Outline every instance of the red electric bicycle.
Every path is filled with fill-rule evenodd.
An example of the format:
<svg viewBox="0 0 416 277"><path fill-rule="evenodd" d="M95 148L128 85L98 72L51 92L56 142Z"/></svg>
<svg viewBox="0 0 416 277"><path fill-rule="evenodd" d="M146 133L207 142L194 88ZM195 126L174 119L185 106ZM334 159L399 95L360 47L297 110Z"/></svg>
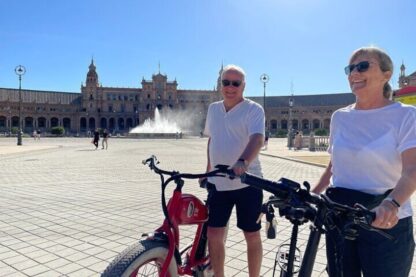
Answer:
<svg viewBox="0 0 416 277"><path fill-rule="evenodd" d="M154 155L142 163L147 164L156 174L160 175L162 191L162 207L165 218L163 224L152 233L143 234L141 240L127 248L114 259L102 274L103 277L128 276L180 276L187 275L200 277L209 275L210 260L207 251L207 228L206 223L208 219L208 210L206 205L194 195L182 193L182 188L184 184L184 179L196 179L214 176L226 176L228 166L217 166L216 170L202 174L182 174L176 171L166 171L160 169L155 165L159 163ZM193 242L180 250L180 240L179 225L197 225L197 229ZM171 198L166 205L165 190L168 184L173 181L177 185ZM166 181L165 176L169 176Z"/></svg>

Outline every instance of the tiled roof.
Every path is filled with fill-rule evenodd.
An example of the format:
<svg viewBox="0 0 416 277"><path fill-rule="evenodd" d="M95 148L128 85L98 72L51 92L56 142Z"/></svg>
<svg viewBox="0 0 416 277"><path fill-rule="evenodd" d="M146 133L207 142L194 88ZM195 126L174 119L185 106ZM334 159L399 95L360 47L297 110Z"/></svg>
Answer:
<svg viewBox="0 0 416 277"><path fill-rule="evenodd" d="M355 96L351 93L338 93L336 94L331 94L309 95L304 95L282 96L266 96L266 107L288 107L290 98L294 98L294 107L299 106L311 106L309 107L318 106L346 106L355 102ZM263 106L263 97L246 97L258 103Z"/></svg>
<svg viewBox="0 0 416 277"><path fill-rule="evenodd" d="M79 104L81 100L81 93L62 92L50 91L26 90L22 90L22 102L29 103L33 102L34 103L64 104ZM17 89L4 88L0 88L0 101L4 101L19 102L19 90Z"/></svg>

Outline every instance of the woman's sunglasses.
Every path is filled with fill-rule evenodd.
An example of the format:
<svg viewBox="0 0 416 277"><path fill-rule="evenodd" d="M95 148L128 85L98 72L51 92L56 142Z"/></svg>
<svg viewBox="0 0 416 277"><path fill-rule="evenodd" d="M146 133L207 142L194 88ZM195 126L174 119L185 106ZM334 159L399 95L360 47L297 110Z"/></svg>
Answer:
<svg viewBox="0 0 416 277"><path fill-rule="evenodd" d="M234 87L239 87L241 85L242 81L237 81L239 80L232 81L224 79L223 81L222 79L222 85L225 87L232 85Z"/></svg>
<svg viewBox="0 0 416 277"><path fill-rule="evenodd" d="M356 64L351 64L345 67L344 70L346 75L350 75L354 70L354 69L358 69L356 70L361 73L364 72L365 72L369 69L370 65L370 62L368 61L363 61Z"/></svg>

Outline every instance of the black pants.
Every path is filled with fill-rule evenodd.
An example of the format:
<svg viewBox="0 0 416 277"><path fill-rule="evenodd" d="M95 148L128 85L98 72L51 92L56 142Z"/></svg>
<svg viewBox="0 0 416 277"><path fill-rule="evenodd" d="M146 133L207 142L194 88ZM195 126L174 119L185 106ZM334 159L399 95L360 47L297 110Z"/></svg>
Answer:
<svg viewBox="0 0 416 277"><path fill-rule="evenodd" d="M412 263L415 245L413 235L413 228L412 217L408 217L400 220L394 228L383 231L393 236L393 241L375 232L369 231L359 228L359 234L355 241L344 239L335 231L328 233L326 237L326 245L328 264L328 272L330 277L340 276L347 277L360 277L362 272L364 277L405 277L409 275ZM342 275L336 264L337 260L342 266Z"/></svg>

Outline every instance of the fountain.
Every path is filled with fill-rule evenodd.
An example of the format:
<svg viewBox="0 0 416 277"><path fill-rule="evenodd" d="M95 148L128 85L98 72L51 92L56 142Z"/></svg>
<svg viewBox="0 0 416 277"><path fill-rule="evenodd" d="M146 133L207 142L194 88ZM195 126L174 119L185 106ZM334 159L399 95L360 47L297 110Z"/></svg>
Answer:
<svg viewBox="0 0 416 277"><path fill-rule="evenodd" d="M128 136L132 137L145 138L177 138L179 134L182 136L182 129L178 126L176 122L172 122L165 118L161 115L158 108L156 108L154 114L154 120L147 118L143 124L134 128L130 131Z"/></svg>

